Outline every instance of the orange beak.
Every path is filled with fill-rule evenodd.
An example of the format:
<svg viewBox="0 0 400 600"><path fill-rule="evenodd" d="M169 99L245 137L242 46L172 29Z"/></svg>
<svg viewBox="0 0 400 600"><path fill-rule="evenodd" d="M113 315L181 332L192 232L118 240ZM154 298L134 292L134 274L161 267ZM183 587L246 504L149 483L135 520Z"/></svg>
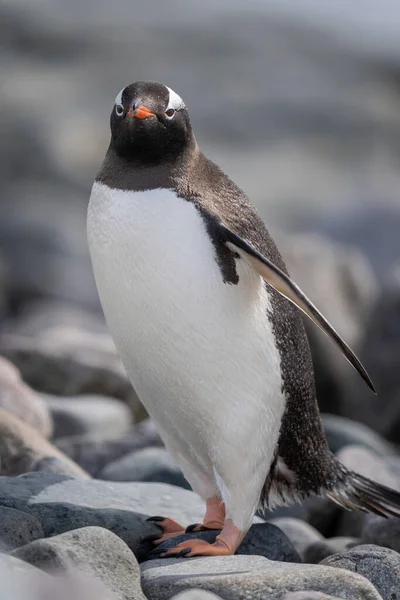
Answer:
<svg viewBox="0 0 400 600"><path fill-rule="evenodd" d="M135 111L131 108L129 109L127 114L132 118L136 118L143 119L154 116L156 115L149 110L149 109L142 105L140 105Z"/></svg>

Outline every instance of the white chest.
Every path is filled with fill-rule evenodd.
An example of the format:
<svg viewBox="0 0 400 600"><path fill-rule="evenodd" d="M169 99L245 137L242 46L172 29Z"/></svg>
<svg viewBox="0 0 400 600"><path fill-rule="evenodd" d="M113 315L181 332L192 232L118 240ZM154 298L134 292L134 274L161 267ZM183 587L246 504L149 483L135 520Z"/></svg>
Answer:
<svg viewBox="0 0 400 600"><path fill-rule="evenodd" d="M126 369L140 398L159 426L170 432L191 431L191 442L198 436L198 446L204 437L204 430L213 426L209 436L219 436L222 428L233 430L238 443L245 443L260 418L267 419L269 433L273 432L271 443L276 444L284 403L281 387L280 359L267 313L269 302L268 294L262 281L242 259L237 262L239 285L231 285L224 283L203 219L193 204L177 197L173 191L163 189L141 192L125 192L94 183L88 213L88 240L98 290L107 321Z"/></svg>

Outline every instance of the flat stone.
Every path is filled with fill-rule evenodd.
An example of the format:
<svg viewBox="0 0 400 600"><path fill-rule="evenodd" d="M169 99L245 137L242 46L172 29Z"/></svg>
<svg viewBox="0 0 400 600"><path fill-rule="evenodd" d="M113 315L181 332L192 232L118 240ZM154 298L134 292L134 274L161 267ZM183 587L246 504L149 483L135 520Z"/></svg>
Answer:
<svg viewBox="0 0 400 600"><path fill-rule="evenodd" d="M304 559L304 552L307 547L314 543L318 543L324 539L322 535L319 531L303 520L289 517L280 517L282 518L271 519L268 521L278 527L289 539L301 557Z"/></svg>
<svg viewBox="0 0 400 600"><path fill-rule="evenodd" d="M295 563L301 563L302 559L286 535L277 527L270 523L255 523L251 527L237 551L237 555L253 555L262 556L270 560L277 561ZM202 539L213 544L220 531L206 531L180 535L170 539L157 546L160 549L166 549L174 547L178 544L185 541L195 539Z"/></svg>
<svg viewBox="0 0 400 600"><path fill-rule="evenodd" d="M291 592L285 595L281 600L341 600L340 598L325 594L320 592L310 591L304 592Z"/></svg>
<svg viewBox="0 0 400 600"><path fill-rule="evenodd" d="M127 404L115 398L96 395L81 395L69 397L54 396L42 394L42 398L51 413L54 424L53 439L88 433L103 435L123 435L130 429L132 418L131 412Z"/></svg>
<svg viewBox="0 0 400 600"><path fill-rule="evenodd" d="M41 538L45 536L40 523L35 517L27 513L10 508L0 506L0 552L7 552Z"/></svg>
<svg viewBox="0 0 400 600"><path fill-rule="evenodd" d="M173 595L189 588L198 588L212 592L227 600L248 598L264 600L280 600L290 591L317 591L349 600L381 600L380 596L372 584L362 576L342 569L339 573L326 566L274 562L260 556L228 556L186 559L164 559L142 563L142 585L145 595L153 600L167 600Z"/></svg>
<svg viewBox="0 0 400 600"><path fill-rule="evenodd" d="M8 360L0 356L0 409L10 412L37 431L42 435L47 438L51 436L53 429L53 425L50 412L40 395L23 382L19 370Z"/></svg>
<svg viewBox="0 0 400 600"><path fill-rule="evenodd" d="M347 570L362 575L370 581L371 581L380 594L383 600L393 600L400 597L400 554L392 550L373 545L362 545L354 548L344 553L334 555L325 559L322 564Z"/></svg>
<svg viewBox="0 0 400 600"><path fill-rule="evenodd" d="M190 589L179 593L171 598L171 600L218 600L220 597L210 592L204 590L198 589Z"/></svg>
<svg viewBox="0 0 400 600"><path fill-rule="evenodd" d="M46 539L35 541L14 551L12 555L24 561L49 573L60 572L81 571L94 579L102 583L104 587L110 591L113 599L118 600L145 600L140 585L140 571L139 566L133 554L125 543L114 534L101 527L85 527Z"/></svg>
<svg viewBox="0 0 400 600"><path fill-rule="evenodd" d="M120 436L101 436L98 434L87 434L67 437L56 440L56 446L94 477L98 477L107 464L111 463L131 452L151 446L163 446L158 433L150 419L146 419L135 425L127 434Z"/></svg>
<svg viewBox="0 0 400 600"><path fill-rule="evenodd" d="M140 450L131 452L112 462L107 464L98 476L101 479L116 481L141 481L167 483L189 489L191 488L177 464L165 448L159 447L148 447Z"/></svg>
<svg viewBox="0 0 400 600"><path fill-rule="evenodd" d="M351 548L360 545L360 541L358 538L350 537L335 537L328 539L324 539L320 541L316 541L305 548L303 559L306 563L317 564L329 556L340 553L344 553Z"/></svg>
<svg viewBox="0 0 400 600"><path fill-rule="evenodd" d="M33 471L41 464L43 469L43 459L54 458L64 465L69 474L78 477L87 479L89 475L31 427L7 411L0 410L0 454L1 458L0 467L0 475L17 475Z"/></svg>

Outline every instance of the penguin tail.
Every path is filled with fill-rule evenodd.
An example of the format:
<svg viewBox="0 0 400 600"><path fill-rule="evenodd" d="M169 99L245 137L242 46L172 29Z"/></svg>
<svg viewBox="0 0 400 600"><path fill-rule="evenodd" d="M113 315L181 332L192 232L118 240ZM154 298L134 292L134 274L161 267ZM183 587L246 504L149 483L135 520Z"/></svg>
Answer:
<svg viewBox="0 0 400 600"><path fill-rule="evenodd" d="M339 480L329 489L325 489L325 494L333 501L348 510L355 509L376 514L385 517L400 517L400 493L388 487L379 484L357 473L347 470L340 464L341 470Z"/></svg>

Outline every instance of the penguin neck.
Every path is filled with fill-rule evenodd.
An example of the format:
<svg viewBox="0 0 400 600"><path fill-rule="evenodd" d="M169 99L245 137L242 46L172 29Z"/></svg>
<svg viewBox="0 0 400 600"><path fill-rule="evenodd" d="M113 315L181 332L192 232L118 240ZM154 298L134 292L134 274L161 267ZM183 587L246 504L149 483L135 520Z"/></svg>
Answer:
<svg viewBox="0 0 400 600"><path fill-rule="evenodd" d="M111 188L133 191L140 191L159 188L175 188L178 182L185 178L185 175L200 158L201 154L199 149L195 140L180 153L180 154L169 161L162 162L155 164L142 164L139 159L120 156L110 144L102 165L96 177L96 181L106 185Z"/></svg>

